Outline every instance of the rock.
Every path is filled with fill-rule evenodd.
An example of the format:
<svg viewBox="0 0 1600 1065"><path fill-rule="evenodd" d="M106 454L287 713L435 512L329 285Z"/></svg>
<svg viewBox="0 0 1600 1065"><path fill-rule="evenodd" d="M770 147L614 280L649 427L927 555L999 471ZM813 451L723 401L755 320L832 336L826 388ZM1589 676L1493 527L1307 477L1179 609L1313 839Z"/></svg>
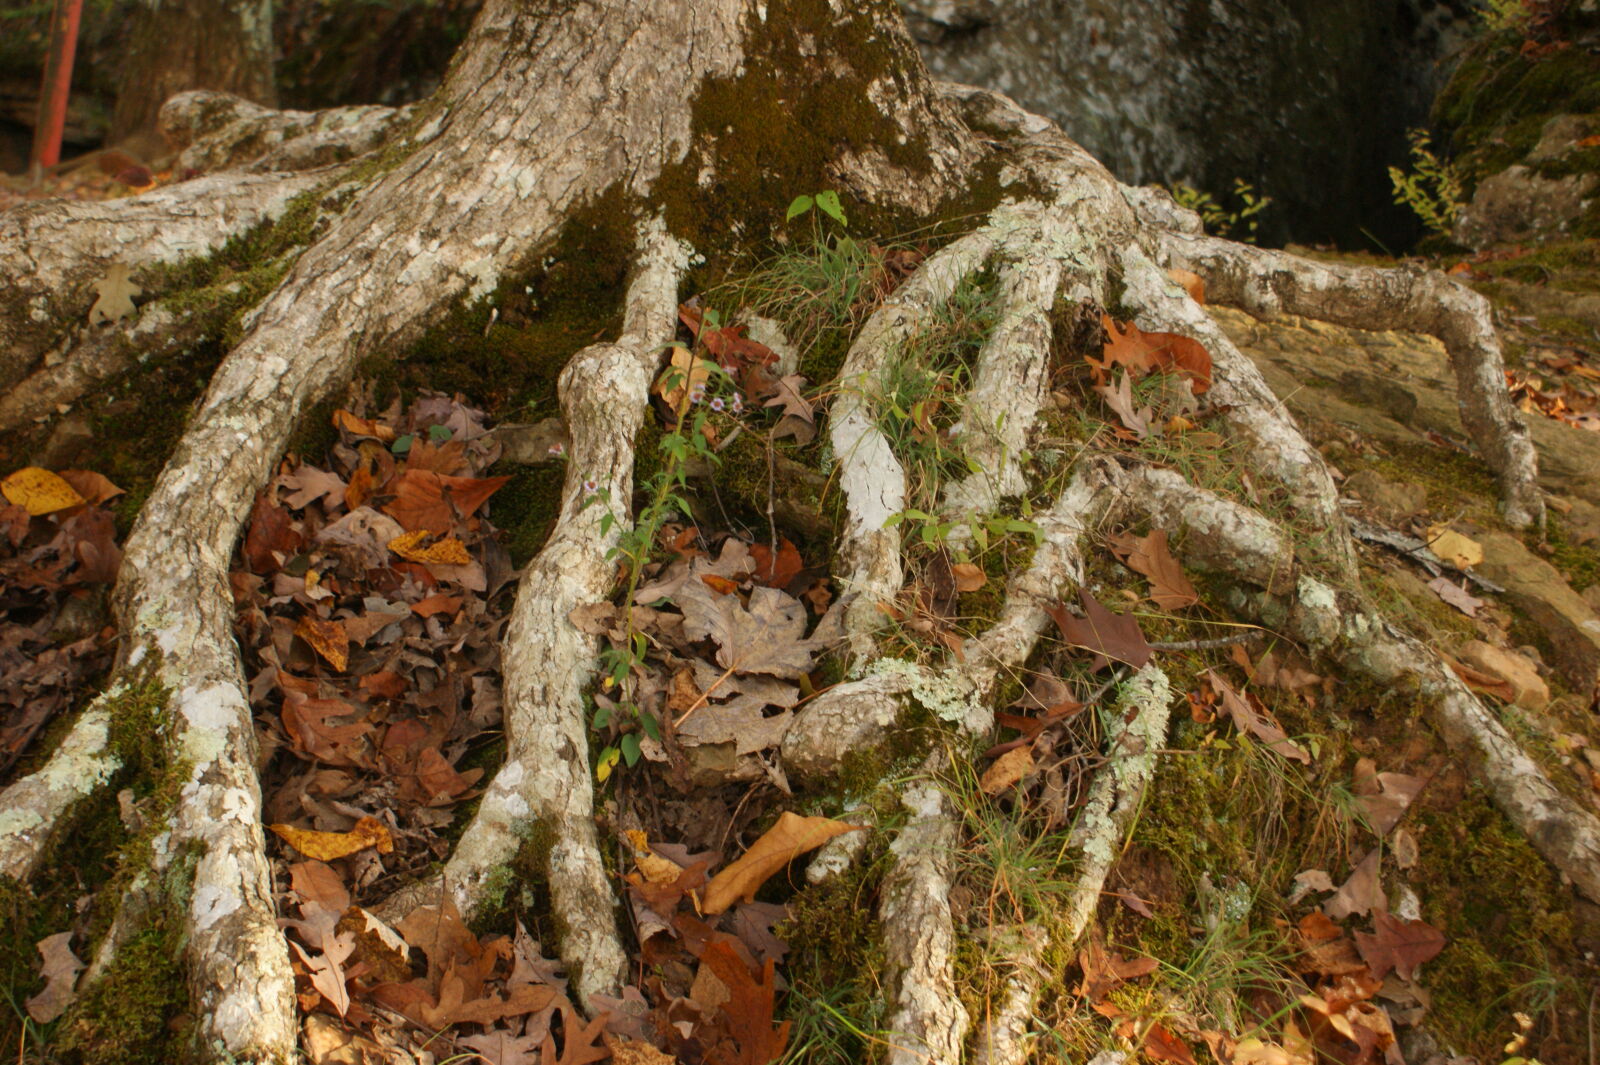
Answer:
<svg viewBox="0 0 1600 1065"><path fill-rule="evenodd" d="M1452 234L1453 239L1477 250L1497 244L1544 240L1562 235L1587 207L1586 197L1600 185L1600 175L1589 173L1572 174L1557 178L1547 178L1524 166L1516 165L1480 181L1471 201L1463 211Z"/></svg>
<svg viewBox="0 0 1600 1065"><path fill-rule="evenodd" d="M1392 520L1416 514L1426 508L1427 500L1426 489L1420 485L1391 482L1372 470L1360 470L1345 480L1343 487L1357 496L1376 510L1387 519Z"/></svg>
<svg viewBox="0 0 1600 1065"><path fill-rule="evenodd" d="M1593 609L1600 613L1600 584L1591 585L1582 591L1581 596L1586 603Z"/></svg>
<svg viewBox="0 0 1600 1065"><path fill-rule="evenodd" d="M1531 553L1514 535L1490 530L1477 537L1484 551L1485 561L1475 569L1480 576L1506 587L1505 598L1545 634L1552 649L1550 665L1569 687L1586 700L1594 695L1600 675L1600 615L1568 585L1554 566Z"/></svg>
<svg viewBox="0 0 1600 1065"><path fill-rule="evenodd" d="M1352 329L1286 316L1265 323L1234 309L1213 305L1206 310L1259 369L1299 420L1342 424L1380 442L1429 446L1428 431L1463 440L1453 374L1444 347L1431 336ZM1538 415L1525 419L1538 452L1541 486L1551 493L1600 505L1600 435Z"/></svg>
<svg viewBox="0 0 1600 1065"><path fill-rule="evenodd" d="M1538 143L1527 157L1527 161L1536 163L1556 162L1577 149L1577 142L1600 131L1600 119L1592 115L1576 115L1564 114L1553 116L1544 123Z"/></svg>
<svg viewBox="0 0 1600 1065"><path fill-rule="evenodd" d="M1508 682L1513 691L1513 703L1529 711L1542 711L1550 701L1549 687L1539 675L1533 663L1520 654L1476 639L1464 645L1457 652L1457 656L1464 664Z"/></svg>
<svg viewBox="0 0 1600 1065"><path fill-rule="evenodd" d="M1561 519L1572 542L1581 545L1600 539L1600 507L1583 500L1574 500L1568 512Z"/></svg>

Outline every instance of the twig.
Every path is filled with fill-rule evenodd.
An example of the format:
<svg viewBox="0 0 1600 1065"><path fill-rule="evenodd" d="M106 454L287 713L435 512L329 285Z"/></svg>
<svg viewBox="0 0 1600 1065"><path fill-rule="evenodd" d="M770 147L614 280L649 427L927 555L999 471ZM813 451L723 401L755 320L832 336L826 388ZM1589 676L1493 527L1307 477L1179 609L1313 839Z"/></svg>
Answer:
<svg viewBox="0 0 1600 1065"><path fill-rule="evenodd" d="M1152 650L1165 651L1213 650L1256 641L1263 639L1263 633L1259 630L1254 630L1237 635L1185 641L1163 642L1154 642L1147 644Z"/></svg>

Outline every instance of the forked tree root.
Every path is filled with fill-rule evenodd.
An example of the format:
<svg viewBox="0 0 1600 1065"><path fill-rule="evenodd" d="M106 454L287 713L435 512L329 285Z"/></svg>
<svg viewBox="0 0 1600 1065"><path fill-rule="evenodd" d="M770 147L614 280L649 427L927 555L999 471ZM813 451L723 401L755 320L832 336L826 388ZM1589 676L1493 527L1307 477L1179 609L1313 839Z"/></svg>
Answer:
<svg viewBox="0 0 1600 1065"><path fill-rule="evenodd" d="M649 390L663 346L676 335L678 284L691 256L688 248L669 236L658 218L641 227L636 275L628 287L623 332L616 342L588 346L571 359L559 380L560 401L571 441L559 516L544 548L523 573L501 652L508 755L443 871L443 886L428 881L391 899L385 909L400 914L449 890L462 914L476 916L493 877L501 875L534 830L548 839L547 877L557 926L569 929L558 945L581 1003L594 993L618 994L628 959L617 926L614 898L597 840L584 694L597 660L597 638L581 632L567 620L574 608L603 600L611 592L617 563L608 554L631 519L635 438L649 409ZM602 520L609 515L612 528L603 531Z"/></svg>

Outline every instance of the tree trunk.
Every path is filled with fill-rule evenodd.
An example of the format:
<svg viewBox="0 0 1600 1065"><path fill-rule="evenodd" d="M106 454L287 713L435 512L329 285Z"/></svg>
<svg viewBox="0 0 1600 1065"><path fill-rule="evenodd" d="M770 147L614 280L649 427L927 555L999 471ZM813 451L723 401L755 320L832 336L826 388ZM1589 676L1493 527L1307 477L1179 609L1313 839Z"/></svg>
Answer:
<svg viewBox="0 0 1600 1065"><path fill-rule="evenodd" d="M1125 188L1054 127L992 93L931 83L888 0L846 7L805 0L545 5L490 0L439 93L379 155L330 175L310 193L321 219L277 286L252 309L138 516L114 596L123 653L112 685L84 711L44 768L4 792L0 874L24 883L47 858L53 830L138 754L116 739L140 713L162 722L159 766L177 778L162 830L124 858L116 883L126 898L97 947L89 976L114 997L127 953L153 927L181 943L196 1055L213 1060L290 1060L296 1048L295 988L264 841L253 716L233 636L229 567L246 516L306 412L347 385L363 358L396 353L450 310L535 265L568 223L621 223L635 245L620 334L574 354L560 378L562 411L571 441L554 532L523 576L504 646L506 759L438 878L397 893L380 911L391 917L446 894L465 916L480 915L534 825L551 838L542 866L577 999L617 993L628 959L598 830L584 706L598 646L566 620L572 609L609 596L616 564L607 554L631 519L633 450L662 346L675 337L677 303L694 255L724 275L764 247L795 194L836 188L868 223L971 214L974 231L931 255L858 331L835 386L827 426L845 507L835 553L851 677L810 701L783 742L784 765L798 781L827 781L847 754L887 742L903 709L930 685L965 693L954 733L967 743L989 732L1001 682L1030 659L1054 604L1083 582L1085 539L1110 515L1157 517L1186 538L1184 561L1250 593L1241 604L1347 666L1385 681L1414 674L1452 743L1486 757L1485 778L1507 814L1586 895L1600 900L1600 825L1523 757L1509 780L1504 760L1516 743L1431 653L1392 639L1354 588L1355 556L1328 469L1246 359L1163 271L1180 263L1216 272L1224 290L1254 314L1285 308L1343 317L1350 300L1442 337L1465 384L1499 381L1500 353L1482 308L1441 278L1410 281L1204 242L1194 218L1151 192ZM999 621L942 666L884 667L884 611L905 585L905 541L889 518L918 506L952 517L1006 513L1027 483L1021 457L1047 406L1046 364L1057 305L1112 303L1114 289L1144 329L1187 332L1211 349L1216 377L1206 405L1263 491L1286 499L1315 544L1298 546L1266 518L1136 459L1088 452L1038 523L1042 542L1027 566L1010 576ZM930 785L904 795L909 814L880 903L900 1061L959 1061L974 1019L953 998L949 884L957 829L949 803ZM1001 277L1000 316L980 355L958 436L981 458L976 475L924 500L882 428L881 380L892 354L921 334L961 281L987 269ZM1085 848L1070 937L1086 927L1165 734L1171 684L1156 662L1127 684ZM1527 526L1543 520L1531 452L1503 391L1464 388L1474 424L1506 441L1483 450L1503 483L1507 518ZM104 238L107 220L144 218L147 197L54 217L61 248ZM221 214L199 198L184 201L203 227L241 229L271 207ZM87 1055L108 1036L84 1010L77 1019ZM1016 1007L995 1039L1021 1046ZM596 483L610 487L604 506L588 505ZM274 177L237 177L243 191Z"/></svg>
<svg viewBox="0 0 1600 1065"><path fill-rule="evenodd" d="M181 3L145 0L138 6L122 67L122 78L106 142L116 144L134 135L155 130L162 103L179 92L201 89L228 92L270 107L277 103L273 71L272 0L187 0Z"/></svg>

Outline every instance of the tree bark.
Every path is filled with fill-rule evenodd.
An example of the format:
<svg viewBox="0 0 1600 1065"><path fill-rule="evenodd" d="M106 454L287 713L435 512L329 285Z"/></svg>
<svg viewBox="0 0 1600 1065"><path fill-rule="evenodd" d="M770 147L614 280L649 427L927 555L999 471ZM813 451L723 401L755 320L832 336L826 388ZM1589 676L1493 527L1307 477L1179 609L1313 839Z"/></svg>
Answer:
<svg viewBox="0 0 1600 1065"><path fill-rule="evenodd" d="M134 134L154 130L163 102L182 91L205 89L233 93L263 105L274 106L277 99L273 71L272 0L141 0L127 46L121 83L108 134L108 143L117 143Z"/></svg>
<svg viewBox="0 0 1600 1065"><path fill-rule="evenodd" d="M849 751L882 742L909 703L944 691L963 743L990 731L999 683L1027 661L1047 624L1045 608L1082 584L1085 539L1111 512L1214 524L1194 562L1248 588L1261 615L1291 619L1306 641L1386 678L1411 669L1451 741L1517 767L1520 783L1489 763L1481 772L1509 815L1590 896L1597 819L1561 796L1429 652L1373 634L1359 605L1327 602L1318 579L1352 584L1356 560L1328 469L1249 363L1161 268L1181 255L1227 279L1222 291L1252 308L1252 269L1309 285L1320 276L1294 259L1232 260L1195 237L1196 220L1144 192L1124 188L1060 131L995 94L930 83L891 5L731 0L665 4L599 0L554 9L490 0L444 85L353 192L320 205L320 234L246 320L244 337L223 361L130 534L114 599L124 655L111 685L76 722L46 766L0 795L0 874L25 882L73 806L105 783L124 755L111 741L129 684L158 684L167 761L183 771L182 787L148 853L125 858L129 898L101 944L93 975L110 981L118 951L163 907L180 925L200 1057L284 1061L296 1054L295 983L273 902L250 704L231 630L230 562L248 509L308 409L346 384L362 357L397 352L455 304L480 298L549 249L564 225L597 209L622 212L637 238L621 336L582 349L561 374L561 401L573 444L556 530L524 576L503 646L508 756L439 879L391 898L388 914L448 891L462 913L475 914L535 823L557 830L543 867L577 997L616 992L627 956L600 850L582 697L596 648L566 620L571 607L606 593L611 571L598 509L579 505L585 481L611 485L615 522L629 522L634 435L648 413L648 384L693 252L733 263L759 249L795 192L837 187L884 218L920 216L951 205L980 212L972 232L931 255L858 332L834 387L828 426L846 510L836 550L853 679L811 699L782 745L784 762L799 780L826 780ZM1212 350L1217 423L1245 442L1240 465L1291 502L1320 547L1299 550L1254 510L1201 497L1187 510L1179 487L1125 455L1089 451L1037 523L1041 541L1029 565L1009 577L1001 616L954 664L897 666L882 656L883 612L904 584L902 533L886 521L907 508L914 487L881 426L885 367L963 280L992 267L1003 281L1000 320L980 353L957 437L981 456L986 477L956 482L927 506L950 519L1005 511L1027 483L1018 458L1044 411L1052 309L1062 300L1106 306L1114 288L1143 328L1189 332ZM948 853L959 833L949 805L930 784L905 793L912 820L893 847L881 910L897 1029L912 1036L904 1060L960 1061L971 1019L953 998ZM230 224L197 188L266 214L309 177L221 175L93 210L35 207L0 222L24 238L3 252L49 276L17 285L31 303L80 278L71 255L49 253L56 240L162 257L162 215L185 210L193 247L213 248ZM1113 862L1112 847L1140 802L1167 719L1169 680L1153 665L1130 683L1085 834L1071 935L1081 932ZM1487 389L1500 352L1477 307L1430 282L1406 290L1434 308L1411 319L1470 349L1456 367ZM1536 523L1530 451L1489 449L1518 519ZM1341 275L1316 305L1331 316L1395 278ZM984 1045L1014 1061L1030 987L1018 985L1017 1002ZM1476 424L1505 429L1503 395Z"/></svg>

